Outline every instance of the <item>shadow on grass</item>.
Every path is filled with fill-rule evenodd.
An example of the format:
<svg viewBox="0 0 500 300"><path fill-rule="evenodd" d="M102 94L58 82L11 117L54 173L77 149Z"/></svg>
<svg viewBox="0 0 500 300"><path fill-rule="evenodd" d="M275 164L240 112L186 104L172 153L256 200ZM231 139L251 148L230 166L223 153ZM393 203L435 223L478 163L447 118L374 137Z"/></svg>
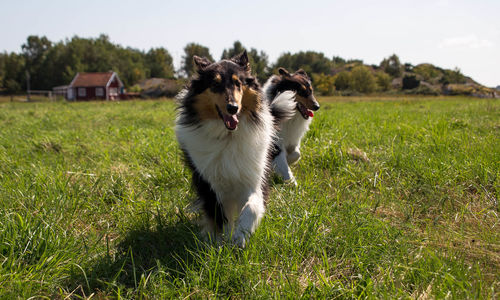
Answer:
<svg viewBox="0 0 500 300"><path fill-rule="evenodd" d="M198 229L187 218L171 224L161 224L152 229L144 228L129 231L123 240L118 245L114 254L109 254L96 258L87 270L75 267L70 283L73 291L77 286L82 286L74 292L83 295L82 288L87 296L94 292L103 291L104 293L116 291L125 288L137 289L149 276L159 270L166 273L167 279L172 280L185 277L185 266L192 268L192 263L202 244L197 238L195 233Z"/></svg>

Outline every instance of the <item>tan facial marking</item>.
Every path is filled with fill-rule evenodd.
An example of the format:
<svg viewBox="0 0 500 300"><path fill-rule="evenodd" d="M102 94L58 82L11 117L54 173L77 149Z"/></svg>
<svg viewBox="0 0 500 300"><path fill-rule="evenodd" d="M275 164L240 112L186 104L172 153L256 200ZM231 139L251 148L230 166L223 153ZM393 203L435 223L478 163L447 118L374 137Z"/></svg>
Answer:
<svg viewBox="0 0 500 300"><path fill-rule="evenodd" d="M243 106L243 113L248 113L257 111L260 107L261 104L258 92L244 85L243 90L242 104Z"/></svg>
<svg viewBox="0 0 500 300"><path fill-rule="evenodd" d="M235 74L232 75L232 79L234 82L238 82L239 80L238 76Z"/></svg>
<svg viewBox="0 0 500 300"><path fill-rule="evenodd" d="M225 108L226 104L225 102L225 98L223 94L213 93L209 88L202 93L196 96L194 107L198 114L199 118L203 120L210 119L218 119L220 118L214 104L217 104L221 109Z"/></svg>
<svg viewBox="0 0 500 300"><path fill-rule="evenodd" d="M233 96L234 100L238 106L239 107L238 112L240 112L242 108L242 104L243 94L242 90L239 88L235 88L233 92Z"/></svg>
<svg viewBox="0 0 500 300"><path fill-rule="evenodd" d="M220 74L216 74L214 78L214 81L218 83L219 83L223 80L222 79Z"/></svg>
<svg viewBox="0 0 500 300"><path fill-rule="evenodd" d="M302 91L303 89L305 92L306 88L305 85L301 84Z"/></svg>

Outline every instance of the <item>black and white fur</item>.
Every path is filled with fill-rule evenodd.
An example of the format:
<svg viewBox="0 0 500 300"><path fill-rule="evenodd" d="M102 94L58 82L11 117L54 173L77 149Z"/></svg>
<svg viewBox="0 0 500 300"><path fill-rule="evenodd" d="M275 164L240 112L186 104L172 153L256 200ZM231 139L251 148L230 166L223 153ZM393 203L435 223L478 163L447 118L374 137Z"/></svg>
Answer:
<svg viewBox="0 0 500 300"><path fill-rule="evenodd" d="M264 85L263 90L267 100L273 108L277 99L287 98L285 100L292 104L297 108L294 112L293 117L280 124L278 135L278 139L274 141L273 164L274 170L285 180L297 185L296 180L289 166L299 161L301 155L300 148L302 138L308 130L312 120L312 111L319 110L319 105L314 96L310 79L304 70L299 70L291 75L285 68L279 68L280 75L274 75L270 77Z"/></svg>
<svg viewBox="0 0 500 300"><path fill-rule="evenodd" d="M175 128L176 135L193 175L193 183L198 195L198 201L205 214L205 230L210 234L215 233L218 239L222 235L231 238L232 242L240 247L245 247L249 237L256 229L265 212L265 201L268 191L268 178L271 160L272 143L276 133L275 129L278 121L273 115L291 116L293 108L285 101L278 99L272 115L270 105L266 102L256 79L251 77L246 52L229 60L214 63L194 57L198 68L198 73L178 96L179 110ZM204 98L199 95L217 95L228 92L227 101L231 101L231 93L237 96L237 87L232 86L228 77L236 78L235 73L239 79L243 93L243 99L239 104L240 108L234 116L237 121L237 128L225 126L227 112L222 108L217 108L220 118L207 115L205 111L200 111L200 101L211 101L211 98ZM226 92L221 92L210 82L206 87L199 81L210 80L210 75L223 83ZM256 98L251 101L246 101L248 93ZM207 111L212 108L209 104Z"/></svg>

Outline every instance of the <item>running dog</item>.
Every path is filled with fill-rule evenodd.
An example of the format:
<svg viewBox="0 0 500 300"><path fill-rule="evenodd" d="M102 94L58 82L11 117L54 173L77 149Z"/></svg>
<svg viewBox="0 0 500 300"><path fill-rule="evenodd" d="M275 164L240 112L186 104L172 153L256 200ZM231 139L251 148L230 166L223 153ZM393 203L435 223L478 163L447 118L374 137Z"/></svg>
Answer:
<svg viewBox="0 0 500 300"><path fill-rule="evenodd" d="M242 248L246 245L250 236L256 229L265 211L265 202L268 192L268 176L272 161L271 152L279 121L291 117L295 108L288 103L285 98L277 99L272 112L269 104L265 99L257 80L251 75L248 57L246 51L228 60L224 60L214 63L205 58L194 56L194 62L198 72L176 98L179 103L175 129L177 138L188 165L192 171L192 183L198 195L198 204L203 209L205 217L205 230L209 235L214 233L218 239L222 237L229 237L234 244Z"/></svg>
<svg viewBox="0 0 500 300"><path fill-rule="evenodd" d="M314 115L313 111L317 111L320 107L314 96L310 78L304 70L300 69L291 75L285 68L279 68L279 75L274 75L270 77L263 87L267 102L273 107L276 100L283 101L284 97L296 107L294 115L291 119L281 123L278 135L278 139L274 141L273 162L274 169L285 181L289 181L296 185L296 180L289 166L300 159L300 143L302 138L307 131Z"/></svg>

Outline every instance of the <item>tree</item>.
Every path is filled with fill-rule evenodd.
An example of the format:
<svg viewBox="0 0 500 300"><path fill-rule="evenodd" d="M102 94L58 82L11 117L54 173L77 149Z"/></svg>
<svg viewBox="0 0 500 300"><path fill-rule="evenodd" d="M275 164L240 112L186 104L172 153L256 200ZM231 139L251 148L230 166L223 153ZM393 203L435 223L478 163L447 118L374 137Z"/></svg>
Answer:
<svg viewBox="0 0 500 300"><path fill-rule="evenodd" d="M190 43L185 46L184 50L185 54L182 58L182 65L181 70L186 76L190 77L195 71L193 60L193 56L196 55L201 57L205 57L211 61L215 61L214 60L210 53L209 48L195 43Z"/></svg>
<svg viewBox="0 0 500 300"><path fill-rule="evenodd" d="M233 43L233 47L228 49L224 49L222 54L221 59L228 59L233 57L238 54L242 53L246 49L242 44L240 41L236 41Z"/></svg>
<svg viewBox="0 0 500 300"><path fill-rule="evenodd" d="M310 76L314 73L323 74L331 74L332 72L333 65L330 59L327 58L323 53L311 51L303 52L302 51L294 54L288 53L282 54L274 65L274 69L277 69L279 67L283 67L288 70L293 71L300 69L305 70Z"/></svg>
<svg viewBox="0 0 500 300"><path fill-rule="evenodd" d="M249 58L252 71L261 83L264 83L270 75L269 64L269 59L267 54L263 51L258 52L255 48L251 48L251 49L248 53Z"/></svg>
<svg viewBox="0 0 500 300"><path fill-rule="evenodd" d="M25 81L25 60L23 56L15 53L4 53L0 55L0 77L2 77L0 83L0 89L4 88L6 93L16 93L20 91L24 87Z"/></svg>
<svg viewBox="0 0 500 300"><path fill-rule="evenodd" d="M7 79L4 84L5 92L9 94L13 94L18 93L21 91L21 85L16 81L12 79Z"/></svg>
<svg viewBox="0 0 500 300"><path fill-rule="evenodd" d="M346 60L338 56L333 56L332 61L333 67L340 67L346 64Z"/></svg>
<svg viewBox="0 0 500 300"><path fill-rule="evenodd" d="M41 89L42 87L41 82L44 75L42 70L40 69L44 61L46 55L53 44L44 36L40 38L40 37L32 35L27 38L27 42L22 45L22 52L24 56L25 60L25 68L30 74L32 84L31 89Z"/></svg>
<svg viewBox="0 0 500 300"><path fill-rule="evenodd" d="M403 71L403 67L399 59L399 57L395 54L394 54L389 57L384 59L380 64L381 69L393 77L399 77L401 76Z"/></svg>
<svg viewBox="0 0 500 300"><path fill-rule="evenodd" d="M173 61L172 57L168 51L164 48L154 48L156 49L151 49L147 52L146 57L146 66L150 72L150 77L163 78L174 78L174 74Z"/></svg>
<svg viewBox="0 0 500 300"><path fill-rule="evenodd" d="M26 43L22 45L22 51L26 59L26 63L28 67L40 63L46 53L50 48L52 44L45 36L41 37L35 36L29 36Z"/></svg>
<svg viewBox="0 0 500 300"><path fill-rule="evenodd" d="M2 91L4 87L4 83L3 85L5 74L5 70L4 72L5 66L5 62L7 54L5 53L0 53L0 91Z"/></svg>
<svg viewBox="0 0 500 300"><path fill-rule="evenodd" d="M362 93L371 93L375 91L377 87L374 76L369 68L363 65L360 65L353 68L351 72L351 88L356 91Z"/></svg>

